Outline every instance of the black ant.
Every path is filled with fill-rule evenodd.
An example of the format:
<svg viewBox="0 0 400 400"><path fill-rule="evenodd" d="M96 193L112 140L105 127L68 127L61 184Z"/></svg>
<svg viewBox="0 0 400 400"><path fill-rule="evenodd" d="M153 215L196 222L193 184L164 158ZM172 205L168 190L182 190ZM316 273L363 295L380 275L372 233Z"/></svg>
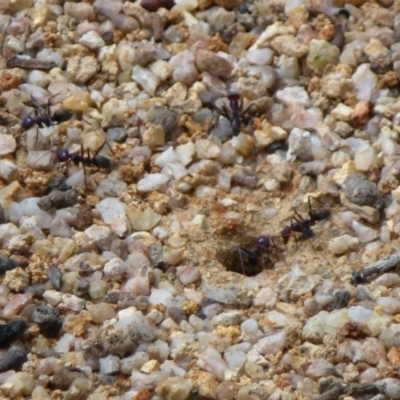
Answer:
<svg viewBox="0 0 400 400"><path fill-rule="evenodd" d="M40 112L38 106L36 106L34 111L35 115L30 115L24 118L21 123L22 127L26 131L36 126L37 128L35 144L37 142L39 131L38 133L38 128L50 127L54 125L54 122L58 124L70 120L73 114L73 113L67 110L63 109L58 110L51 114L50 109L50 99L58 95L58 94L49 97L47 105L45 112Z"/></svg>
<svg viewBox="0 0 400 400"><path fill-rule="evenodd" d="M68 163L72 161L77 167L79 164L83 164L84 172L85 187L87 187L86 174L85 166L95 166L101 169L111 170L112 166L112 162L109 158L99 154L106 143L112 152L111 147L106 140L91 157L89 150L87 150L87 157L85 155L82 143L80 152L71 152L67 149L63 149L59 150L57 154L55 159L57 163L65 162L68 167Z"/></svg>
<svg viewBox="0 0 400 400"><path fill-rule="evenodd" d="M226 262L232 253L235 252L238 254L240 261L243 275L250 276L258 275L264 267L259 264L260 258L264 258L264 254L272 247L276 247L271 236L262 235L256 239L256 243L254 249L248 250L240 246L232 246L225 258L224 265L226 265ZM250 268L245 268L244 258L246 259L248 264ZM234 267L229 269L234 270Z"/></svg>
<svg viewBox="0 0 400 400"><path fill-rule="evenodd" d="M311 238L314 236L314 232L312 228L317 222L330 218L331 214L330 209L323 208L316 210L313 209L311 203L311 198L317 201L320 201L312 196L308 196L308 211L309 219L304 219L296 210L295 213L297 217L293 217L289 226L284 226L280 234L285 244L287 244L291 236L296 232L301 234L298 240L306 240ZM294 236L296 241L296 236Z"/></svg>
<svg viewBox="0 0 400 400"><path fill-rule="evenodd" d="M260 109L258 105L252 102L245 108L243 108L243 99L239 93L235 91L229 91L227 96L229 103L229 107L224 103L221 108L214 104L214 108L216 109L219 114L217 117L217 121L212 125L211 129L217 124L220 115L224 116L230 123L233 135L238 136L241 132L242 124L247 126L251 122L251 118L252 118L249 114L249 112L252 107L256 107L260 112Z"/></svg>

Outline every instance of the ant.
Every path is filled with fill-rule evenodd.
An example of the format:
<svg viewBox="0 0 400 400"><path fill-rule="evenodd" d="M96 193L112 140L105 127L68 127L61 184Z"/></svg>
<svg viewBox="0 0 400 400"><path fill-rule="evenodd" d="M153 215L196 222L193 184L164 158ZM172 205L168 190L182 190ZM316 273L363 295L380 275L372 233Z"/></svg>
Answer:
<svg viewBox="0 0 400 400"><path fill-rule="evenodd" d="M237 252L240 260L243 275L249 276L253 276L258 274L262 269L259 263L260 258L264 258L264 254L272 247L276 247L271 236L261 235L256 240L255 246L253 249L249 250L237 245L231 247L231 248L225 258L224 265L232 252ZM244 258L246 258L250 267L246 272ZM235 268L229 268L232 270Z"/></svg>
<svg viewBox="0 0 400 400"><path fill-rule="evenodd" d="M57 152L56 157L56 162L60 163L64 161L68 167L68 163L72 161L76 166L83 165L84 171L84 177L85 187L87 187L86 172L85 166L95 166L101 169L111 170L112 166L112 161L107 157L100 155L99 153L106 143L112 153L112 150L110 146L106 140L97 150L91 157L89 150L87 150L87 157L85 155L82 143L80 152L71 152L67 149L62 149Z"/></svg>
<svg viewBox="0 0 400 400"><path fill-rule="evenodd" d="M214 108L216 109L219 114L215 123L211 125L211 129L217 124L220 116L224 116L230 123L233 135L238 136L241 132L242 124L249 125L252 117L249 116L249 112L252 107L256 107L260 112L260 109L258 105L252 102L245 108L243 108L243 99L239 93L235 91L229 91L227 96L229 103L229 107L224 103L221 108L214 104Z"/></svg>
<svg viewBox="0 0 400 400"><path fill-rule="evenodd" d="M50 99L58 95L59 94L55 94L48 99L47 107L45 112L39 112L39 107L35 105L35 116L31 114L23 119L21 123L22 127L26 131L36 126L37 127L35 145L37 141L39 132L38 131L39 126L41 128L53 126L55 121L58 124L70 120L73 114L73 113L67 110L63 109L58 110L51 114L50 109Z"/></svg>
<svg viewBox="0 0 400 400"><path fill-rule="evenodd" d="M331 213L329 209L323 208L316 210L313 209L311 203L311 198L322 203L317 199L311 196L308 196L308 211L309 219L304 219L296 210L295 213L297 217L292 217L291 221L289 226L285 225L280 234L285 244L287 244L291 236L296 232L301 233L299 240L306 240L311 238L314 236L314 232L312 228L317 222L327 219L331 218ZM295 235L294 237L296 241L297 240Z"/></svg>

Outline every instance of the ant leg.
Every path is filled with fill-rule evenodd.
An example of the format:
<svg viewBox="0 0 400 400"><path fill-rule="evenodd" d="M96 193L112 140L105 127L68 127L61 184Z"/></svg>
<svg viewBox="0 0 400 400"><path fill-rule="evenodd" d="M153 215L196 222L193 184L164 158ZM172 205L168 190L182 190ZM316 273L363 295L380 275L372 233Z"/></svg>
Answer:
<svg viewBox="0 0 400 400"><path fill-rule="evenodd" d="M213 136L213 133L212 133L214 129L218 124L219 122L220 115L217 111L217 113L213 113L213 117L212 117L210 125L207 132L207 136L209 135Z"/></svg>
<svg viewBox="0 0 400 400"><path fill-rule="evenodd" d="M317 210L313 210L311 203L311 198L316 201L317 201L326 207L326 204L324 203L320 200L310 195L308 197L308 209L309 207L308 213L311 221L315 223L318 221L329 219L331 216L331 211L327 208L321 208Z"/></svg>
<svg viewBox="0 0 400 400"><path fill-rule="evenodd" d="M259 113L260 113L261 115L262 111L259 105L253 102L252 102L246 107L247 108L243 110L242 115L244 115L249 112L249 111L252 107L256 107Z"/></svg>
<svg viewBox="0 0 400 400"><path fill-rule="evenodd" d="M81 144L81 153L83 169L84 173L84 178L85 188L87 191L87 183L86 170L85 161L84 163L85 158L86 158L84 153L83 144ZM88 155L87 159L90 159L90 154L88 149Z"/></svg>

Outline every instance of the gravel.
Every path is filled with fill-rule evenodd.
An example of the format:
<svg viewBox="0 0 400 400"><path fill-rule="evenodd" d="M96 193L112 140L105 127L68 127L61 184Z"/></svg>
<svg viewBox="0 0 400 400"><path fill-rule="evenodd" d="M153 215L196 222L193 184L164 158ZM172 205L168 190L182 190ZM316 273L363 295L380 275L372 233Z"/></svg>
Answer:
<svg viewBox="0 0 400 400"><path fill-rule="evenodd" d="M356 2L309 5L305 2L261 2L177 0L62 2L47 1L0 1L2 39L0 65L0 397L14 399L116 400L271 399L400 399L399 354L400 277L399 273L400 197L399 184L400 168L398 83L400 76L400 23L395 2Z"/></svg>

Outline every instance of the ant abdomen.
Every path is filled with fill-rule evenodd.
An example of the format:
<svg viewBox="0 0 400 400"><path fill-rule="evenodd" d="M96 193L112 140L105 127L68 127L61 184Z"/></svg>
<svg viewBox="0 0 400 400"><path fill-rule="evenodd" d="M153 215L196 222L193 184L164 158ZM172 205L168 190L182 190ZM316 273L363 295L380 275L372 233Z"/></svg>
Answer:
<svg viewBox="0 0 400 400"><path fill-rule="evenodd" d="M110 170L112 167L112 160L107 157L97 155L99 156L94 157L93 160L93 165L97 166L98 168Z"/></svg>

